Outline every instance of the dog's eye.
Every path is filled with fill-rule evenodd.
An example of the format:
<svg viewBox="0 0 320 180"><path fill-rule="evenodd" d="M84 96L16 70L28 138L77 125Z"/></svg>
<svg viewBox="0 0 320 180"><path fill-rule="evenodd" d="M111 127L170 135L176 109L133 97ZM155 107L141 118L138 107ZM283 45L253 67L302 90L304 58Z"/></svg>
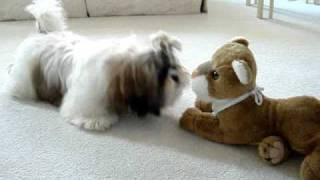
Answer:
<svg viewBox="0 0 320 180"><path fill-rule="evenodd" d="M172 76L171 74L171 79L177 83L179 82L179 77L177 75L173 74Z"/></svg>
<svg viewBox="0 0 320 180"><path fill-rule="evenodd" d="M219 76L218 72L214 70L214 72L213 70L210 74L212 78L212 79L216 80L220 77Z"/></svg>

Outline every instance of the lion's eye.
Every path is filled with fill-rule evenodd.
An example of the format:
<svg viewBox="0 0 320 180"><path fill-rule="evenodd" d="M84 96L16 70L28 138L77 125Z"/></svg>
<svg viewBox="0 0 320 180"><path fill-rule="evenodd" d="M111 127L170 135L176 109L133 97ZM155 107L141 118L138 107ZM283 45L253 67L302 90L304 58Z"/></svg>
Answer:
<svg viewBox="0 0 320 180"><path fill-rule="evenodd" d="M215 70L213 70L210 74L212 78L212 79L217 80L219 77L219 75L217 71Z"/></svg>

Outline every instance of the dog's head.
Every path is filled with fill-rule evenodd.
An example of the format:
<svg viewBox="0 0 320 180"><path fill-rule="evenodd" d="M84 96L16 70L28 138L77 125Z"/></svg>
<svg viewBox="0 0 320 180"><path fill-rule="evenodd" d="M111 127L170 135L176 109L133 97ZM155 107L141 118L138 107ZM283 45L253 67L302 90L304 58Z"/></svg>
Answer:
<svg viewBox="0 0 320 180"><path fill-rule="evenodd" d="M160 115L161 109L166 106L172 105L182 93L182 91L189 81L189 75L185 69L180 63L176 55L176 51L181 49L181 43L175 38L170 36L163 32L159 32L151 36L150 43L151 48L134 54L133 61L124 61L119 70L118 76L115 77L110 87L112 88L109 96L114 104L117 111L129 110L135 112L140 116L143 116L149 113Z"/></svg>
<svg viewBox="0 0 320 180"><path fill-rule="evenodd" d="M244 38L239 38L234 39L230 42L221 47L217 50L213 56L211 61L206 62L202 64L193 72L192 77L192 87L194 91L197 95L199 99L205 101L209 102L213 99L223 99L234 98L239 96L251 90L255 87L256 74L257 72L256 65L253 54L248 47L250 43Z"/></svg>

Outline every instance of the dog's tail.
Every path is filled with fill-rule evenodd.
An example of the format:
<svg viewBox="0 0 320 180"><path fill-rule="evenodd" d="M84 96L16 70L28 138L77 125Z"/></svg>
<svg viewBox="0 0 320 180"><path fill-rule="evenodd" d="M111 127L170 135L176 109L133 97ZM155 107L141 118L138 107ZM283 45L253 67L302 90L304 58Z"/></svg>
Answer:
<svg viewBox="0 0 320 180"><path fill-rule="evenodd" d="M52 32L60 31L64 31L67 27L65 23L65 14L60 0L33 0L33 2L25 8L26 11L33 15L36 20L36 25L39 32L39 33L43 33L46 34Z"/></svg>

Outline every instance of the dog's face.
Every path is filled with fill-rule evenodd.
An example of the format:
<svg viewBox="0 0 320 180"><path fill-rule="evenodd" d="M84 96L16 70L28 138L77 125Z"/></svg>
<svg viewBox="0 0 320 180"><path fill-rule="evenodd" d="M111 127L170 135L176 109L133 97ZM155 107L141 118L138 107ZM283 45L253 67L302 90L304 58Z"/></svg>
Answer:
<svg viewBox="0 0 320 180"><path fill-rule="evenodd" d="M256 71L256 66L254 58L251 52L248 47L248 41L242 38L238 38L229 43L226 44L217 50L213 56L211 61L206 62L202 64L193 72L192 77L192 87L194 91L197 95L199 99L209 102L215 99L223 99L234 98L239 96L250 90L255 87Z"/></svg>
<svg viewBox="0 0 320 180"><path fill-rule="evenodd" d="M120 66L118 76L115 76L111 82L109 90L109 99L114 105L115 110L119 112L129 110L134 112L139 116L143 116L149 113L159 115L162 108L173 104L182 93L182 91L189 82L189 74L180 63L175 53L176 50L180 50L180 42L164 33L157 33L151 39L152 47L150 50L135 54L132 61L125 61Z"/></svg>

